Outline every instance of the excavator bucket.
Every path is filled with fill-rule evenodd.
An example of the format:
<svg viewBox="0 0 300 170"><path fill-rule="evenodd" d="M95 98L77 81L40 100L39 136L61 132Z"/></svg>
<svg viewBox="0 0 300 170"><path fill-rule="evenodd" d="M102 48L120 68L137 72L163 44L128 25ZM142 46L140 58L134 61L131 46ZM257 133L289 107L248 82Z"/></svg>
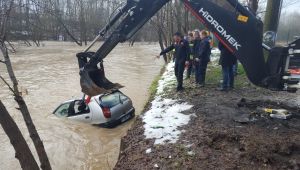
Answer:
<svg viewBox="0 0 300 170"><path fill-rule="evenodd" d="M90 69L84 69L80 71L80 83L82 90L83 93L89 96L95 96L101 94L109 93L118 89L125 87L117 83L113 83L106 78L105 76L105 72L103 62L100 62L100 67L96 66L94 68ZM88 61L89 60L87 59L92 57L94 53L90 52L86 52L88 53L78 53L77 56L80 68L83 68Z"/></svg>

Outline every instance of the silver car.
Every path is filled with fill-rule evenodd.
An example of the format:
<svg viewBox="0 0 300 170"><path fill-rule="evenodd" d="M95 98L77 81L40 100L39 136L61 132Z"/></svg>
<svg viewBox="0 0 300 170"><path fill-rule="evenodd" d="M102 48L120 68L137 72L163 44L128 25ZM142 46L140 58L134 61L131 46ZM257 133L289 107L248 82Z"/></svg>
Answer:
<svg viewBox="0 0 300 170"><path fill-rule="evenodd" d="M67 101L63 103L58 107L57 107L53 113L54 114L59 117L64 117L69 119L101 126L104 127L110 127L108 128L114 127L120 124L129 120L135 116L135 109L133 106L131 99L119 91L115 91L111 93L96 96L84 100L80 99Z"/></svg>

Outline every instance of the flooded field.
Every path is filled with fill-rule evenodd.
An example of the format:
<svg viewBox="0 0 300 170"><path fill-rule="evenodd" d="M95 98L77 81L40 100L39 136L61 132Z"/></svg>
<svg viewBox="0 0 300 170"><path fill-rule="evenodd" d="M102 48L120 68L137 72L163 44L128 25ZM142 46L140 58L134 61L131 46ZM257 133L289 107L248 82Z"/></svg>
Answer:
<svg viewBox="0 0 300 170"><path fill-rule="evenodd" d="M62 102L69 99L81 97L77 61L74 55L84 49L71 43L64 43L48 42L41 48L31 47L17 46L17 53L11 56L17 77L23 90L28 90L28 94L25 98L31 112L32 117L43 141L53 168L57 170L90 169L112 169L117 161L119 151L120 137L124 136L132 123L132 121L113 129L105 129L86 124L59 119L52 114L53 110ZM160 51L157 44L138 44L133 47L128 47L128 44L121 44L106 58L105 63L107 77L114 82L118 82L126 87L121 90L133 100L136 109L136 113L139 114L148 98L148 89L155 76L159 74L163 61L154 58ZM14 157L15 153L7 137L0 127L0 169L20 169L19 163ZM10 93L1 81L0 84L0 97L15 120L19 125L31 148L34 148L29 137L22 117L19 112L15 109L16 105ZM0 65L0 72L3 76L5 72L5 67Z"/></svg>

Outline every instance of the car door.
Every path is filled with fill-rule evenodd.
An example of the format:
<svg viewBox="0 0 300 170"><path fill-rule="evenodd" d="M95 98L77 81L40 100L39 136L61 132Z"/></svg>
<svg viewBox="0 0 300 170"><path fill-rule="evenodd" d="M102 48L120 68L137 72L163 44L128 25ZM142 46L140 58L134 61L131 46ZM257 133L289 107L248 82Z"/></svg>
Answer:
<svg viewBox="0 0 300 170"><path fill-rule="evenodd" d="M68 118L73 120L78 121L85 123L91 123L92 121L92 114L90 109L88 105L83 102L85 101L77 100L72 102L71 101L69 108L69 114Z"/></svg>
<svg viewBox="0 0 300 170"><path fill-rule="evenodd" d="M121 117L125 114L130 110L129 107L130 103L129 105L130 100L124 95L120 92L118 91L113 94L115 97L118 104L116 105L111 109L112 113L113 114L115 119L117 119Z"/></svg>
<svg viewBox="0 0 300 170"><path fill-rule="evenodd" d="M67 102L62 104L52 113L54 114L58 117L68 117L69 113L69 109L71 102Z"/></svg>

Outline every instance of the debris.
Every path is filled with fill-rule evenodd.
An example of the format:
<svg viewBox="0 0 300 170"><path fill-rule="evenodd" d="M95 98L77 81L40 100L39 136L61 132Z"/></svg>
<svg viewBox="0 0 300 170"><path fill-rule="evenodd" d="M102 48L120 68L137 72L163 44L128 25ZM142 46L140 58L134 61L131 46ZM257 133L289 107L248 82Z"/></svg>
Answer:
<svg viewBox="0 0 300 170"><path fill-rule="evenodd" d="M196 154L192 151L189 151L187 154L190 156L192 156Z"/></svg>
<svg viewBox="0 0 300 170"><path fill-rule="evenodd" d="M275 114L270 114L270 117L278 119L284 119L285 120L291 117L292 115L291 114L285 115L287 114L277 113Z"/></svg>
<svg viewBox="0 0 300 170"><path fill-rule="evenodd" d="M158 164L155 164L154 166L155 168L159 168Z"/></svg>
<svg viewBox="0 0 300 170"><path fill-rule="evenodd" d="M234 121L240 123L244 124L255 121L256 119L250 115L248 114L240 114L236 116L233 118Z"/></svg>
<svg viewBox="0 0 300 170"><path fill-rule="evenodd" d="M282 119L286 120L287 119L291 117L293 115L291 114L286 110L284 109L272 109L266 108L263 110L267 113L269 113L271 118Z"/></svg>

